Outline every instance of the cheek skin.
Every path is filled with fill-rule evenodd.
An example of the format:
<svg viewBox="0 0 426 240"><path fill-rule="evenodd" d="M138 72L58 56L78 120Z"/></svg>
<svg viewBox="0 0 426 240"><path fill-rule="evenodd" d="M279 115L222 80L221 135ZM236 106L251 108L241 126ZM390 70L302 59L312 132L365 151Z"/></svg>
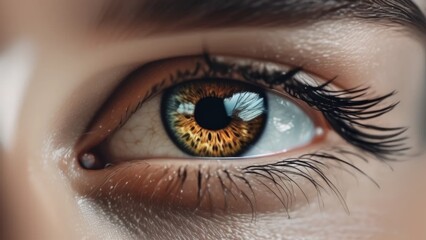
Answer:
<svg viewBox="0 0 426 240"><path fill-rule="evenodd" d="M4 209L0 221L1 228L6 223L6 239L27 239L37 237L43 239L58 239L65 235L71 238L78 238L76 232L68 228L77 218L70 197L70 192L61 184L65 182L59 176L58 170L46 154L41 153L41 149L48 147L43 134L32 131L40 126L38 121L29 121L29 119L34 120L34 116L40 116L39 121L47 120L43 114L39 115L37 110L43 111L52 105L40 103L40 98L35 97L36 89L27 88L32 82L34 75L33 71L37 66L38 56L33 51L35 46L19 43L1 53L0 64L0 95L2 96L0 106L0 148L5 148L0 153L0 175L1 181L0 186L2 202ZM54 209L62 209L60 214Z"/></svg>

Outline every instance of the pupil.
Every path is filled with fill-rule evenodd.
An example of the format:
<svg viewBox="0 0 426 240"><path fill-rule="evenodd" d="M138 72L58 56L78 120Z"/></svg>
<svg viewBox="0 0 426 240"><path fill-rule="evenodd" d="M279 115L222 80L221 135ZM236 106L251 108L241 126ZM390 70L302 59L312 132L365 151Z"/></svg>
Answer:
<svg viewBox="0 0 426 240"><path fill-rule="evenodd" d="M195 119L198 125L205 129L212 130L219 130L224 128L228 126L232 119L232 118L228 116L225 107L223 99L215 97L207 97L202 99L196 104L194 114Z"/></svg>

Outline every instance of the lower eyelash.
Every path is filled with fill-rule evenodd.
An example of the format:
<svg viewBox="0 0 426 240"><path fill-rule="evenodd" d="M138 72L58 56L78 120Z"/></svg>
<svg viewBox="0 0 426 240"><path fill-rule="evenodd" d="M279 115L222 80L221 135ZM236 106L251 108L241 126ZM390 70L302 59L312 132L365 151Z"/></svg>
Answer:
<svg viewBox="0 0 426 240"><path fill-rule="evenodd" d="M331 179L328 171L334 168L342 170L355 177L359 175L369 179L373 184L378 185L373 179L351 162L358 160L366 161L366 157L351 150L343 148L335 148L302 155L298 157L285 159L271 164L259 164L233 169L224 167L219 169L212 170L202 165L192 168L188 165L179 167L176 171L166 170L156 185L165 184L164 188L168 195L183 191L186 181L190 178L197 179L196 188L193 192L197 200L193 210L201 209L202 205L207 206L202 210L215 214L225 213L226 214L233 213L229 203L240 198L239 206L247 207L254 221L257 214L257 202L256 195L263 195L268 192L277 198L286 214L290 217L294 206L295 191L300 191L309 204L310 200L306 193L307 188L315 190L318 202L322 205L321 197L324 193L334 195L341 204L345 211L349 211L344 198L339 189ZM215 180L219 183L223 200L221 203L214 202L210 186ZM107 188L108 184L112 184L112 178L121 177L121 169L114 171L105 179L104 184L98 189ZM103 197L106 192L96 191L88 196ZM154 199L156 194L155 190L147 199L158 203ZM136 180L136 185L143 188L145 183ZM172 202L168 200L169 204L162 207L175 207ZM301 179L306 181L310 184L301 186ZM115 183L115 188L119 188L119 183ZM144 189L136 190L135 192L143 192ZM254 188L256 184L261 187ZM107 196L113 196L110 192Z"/></svg>
<svg viewBox="0 0 426 240"><path fill-rule="evenodd" d="M247 176L251 175L255 176L254 181L261 181L262 178L276 186L276 191L268 187L267 190L272 191L276 197L278 197L289 217L293 198L294 198L294 187L298 188L302 193L306 201L309 202L309 199L303 189L298 183L295 177L300 177L308 181L317 192L318 200L321 201L320 195L324 192L328 193L327 188L338 199L342 206L347 212L349 211L344 198L339 189L327 175L323 169L328 170L333 167L346 171L352 174L357 173L367 178L378 187L378 183L363 171L347 160L349 156L365 160L363 156L354 152L346 150L342 148L334 148L330 153L326 151L319 151L314 153L306 154L296 158L288 158L275 163L252 165L241 169L242 176ZM331 160L334 164L329 164ZM245 181L248 182L246 177Z"/></svg>

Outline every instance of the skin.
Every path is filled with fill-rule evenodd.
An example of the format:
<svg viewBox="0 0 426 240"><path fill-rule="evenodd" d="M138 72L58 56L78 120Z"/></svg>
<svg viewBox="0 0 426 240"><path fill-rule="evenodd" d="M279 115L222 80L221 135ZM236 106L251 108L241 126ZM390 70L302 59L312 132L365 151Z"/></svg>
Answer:
<svg viewBox="0 0 426 240"><path fill-rule="evenodd" d="M421 185L425 181L426 155L418 150L408 161L386 164L376 161L356 164L380 184L380 190L367 179L335 174L349 210L349 215L335 197L325 195L323 208L315 204L295 211L291 220L281 212L261 213L254 223L248 216L217 216L208 221L197 216L169 215L154 211L132 212L133 207L121 208L113 201L113 209L106 209L80 198L74 183L81 177L88 185L97 184L95 180L78 171L72 162L74 145L95 113L117 81L133 68L144 63L170 56L198 54L205 43L212 52L273 61L293 65L307 64L309 70L325 80L337 75L342 77L337 84L346 87L368 84L379 96L397 89L400 106L381 120L381 124L409 126L410 145L419 146L421 127L419 113L424 106L421 97L424 93L425 46L413 33L401 33L355 21L320 23L314 26L269 30L203 31L137 38L120 38L110 33L88 31L86 19L69 19L67 1L47 1L43 4L21 0L2 2L1 12L4 46L0 56L0 79L1 99L0 112L1 192L2 232L10 239L68 239L103 239L132 238L135 232L146 238L164 238L172 236L183 239L189 238L286 239L426 239L426 211L423 205L426 200L426 189ZM131 218L137 216L153 220L147 231L142 225L131 228L127 222L117 223L110 219L115 214ZM247 39L246 44L254 47L247 49L239 43ZM417 4L425 9L425 0L418 0ZM338 42L338 47L332 44Z"/></svg>

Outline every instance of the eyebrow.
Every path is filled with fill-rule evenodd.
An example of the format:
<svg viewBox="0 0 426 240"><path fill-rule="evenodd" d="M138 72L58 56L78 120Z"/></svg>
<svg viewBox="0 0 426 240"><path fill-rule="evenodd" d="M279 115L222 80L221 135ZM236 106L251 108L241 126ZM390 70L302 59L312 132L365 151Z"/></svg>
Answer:
<svg viewBox="0 0 426 240"><path fill-rule="evenodd" d="M141 28L148 32L175 31L179 30L217 28L250 27L275 27L287 25L307 24L318 21L348 19L360 19L378 25L406 28L426 34L426 19L421 10L410 0L283 0L279 1L275 0L105 0L105 4L97 22L98 27L110 26L117 27Z"/></svg>

